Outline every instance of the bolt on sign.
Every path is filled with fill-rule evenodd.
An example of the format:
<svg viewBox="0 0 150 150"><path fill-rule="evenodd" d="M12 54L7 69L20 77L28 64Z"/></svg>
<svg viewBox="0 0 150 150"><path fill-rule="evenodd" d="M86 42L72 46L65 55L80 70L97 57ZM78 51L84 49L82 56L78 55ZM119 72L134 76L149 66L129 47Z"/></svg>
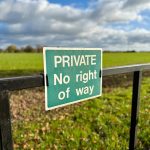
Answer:
<svg viewBox="0 0 150 150"><path fill-rule="evenodd" d="M43 47L44 66L45 88L45 106L46 110L48 110L79 102L82 101L100 96L102 93L102 78L101 74L102 70L102 49L98 48L65 48L47 47Z"/></svg>

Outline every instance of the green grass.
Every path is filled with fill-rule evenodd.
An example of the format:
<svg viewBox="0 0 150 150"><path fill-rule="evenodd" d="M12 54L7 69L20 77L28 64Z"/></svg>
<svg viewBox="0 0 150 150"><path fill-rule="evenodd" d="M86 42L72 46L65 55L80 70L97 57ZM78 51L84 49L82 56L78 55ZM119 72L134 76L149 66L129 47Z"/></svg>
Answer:
<svg viewBox="0 0 150 150"><path fill-rule="evenodd" d="M13 53L15 54L9 53L0 53L0 76L11 76L16 75L31 74L41 72L43 72L43 61L42 54L32 53Z"/></svg>
<svg viewBox="0 0 150 150"><path fill-rule="evenodd" d="M32 53L13 53L15 54L9 53L0 53L0 70L5 70L3 71L8 70L41 70L43 69L42 54Z"/></svg>
<svg viewBox="0 0 150 150"><path fill-rule="evenodd" d="M137 64L144 63L150 63L150 52L148 53L144 52L146 53L139 52L141 53L104 53L103 61L104 67L120 66L125 65Z"/></svg>
<svg viewBox="0 0 150 150"><path fill-rule="evenodd" d="M44 71L43 70L43 57L41 53L12 53L0 53L0 72L1 76L4 75L13 75L30 74L40 72ZM103 67L119 66L124 65L134 64L143 63L149 63L150 61L150 52L148 53L104 53L103 58Z"/></svg>
<svg viewBox="0 0 150 150"><path fill-rule="evenodd" d="M94 150L128 150L129 134L130 120L131 98L131 87L127 88L122 88L110 89L113 91L108 93L106 88L102 97L98 98L88 101L80 103L80 105L73 105L65 107L67 110L60 109L47 112L44 112L44 110L39 110L40 113L34 112L34 109L30 111L30 117L36 113L36 117L34 117L29 121L20 121L14 122L13 126L15 145L15 149L38 149L42 150L49 149L57 149L66 150L78 149L85 150L89 149ZM143 80L141 97L140 116L138 127L138 141L137 150L146 150L150 148L150 131L149 127L150 123L150 107L149 103L150 95L150 83L150 77ZM40 109L41 106L36 106Z"/></svg>
<svg viewBox="0 0 150 150"><path fill-rule="evenodd" d="M33 104L31 108L26 107L24 113L20 115L17 119L13 121L13 133L14 145L15 149L19 150L24 149L46 150L51 149L64 149L71 150L75 149L107 150L124 150L128 148L129 134L130 119L131 99L131 87L127 88L120 87L113 89L108 88L104 89L103 96L99 98L83 102L79 104L69 106L56 110L45 112L43 108L44 104L39 99L39 103ZM23 53L19 54L6 54L0 53L0 75L3 76L27 74L37 73L43 71L43 61L42 54L27 54ZM150 121L150 78L143 79L140 112L140 118L138 126L138 150L149 149L150 147L150 127L149 129ZM133 64L146 63L150 63L150 53L104 53L103 62L103 66L106 67L126 65ZM17 95L21 97L21 99L28 97L28 91L24 97L19 93ZM17 110L11 110L15 112L19 109L23 109L24 101ZM33 97L39 98L34 91L33 93ZM26 119L22 120L20 119L22 116L26 116ZM28 103L32 104L32 99Z"/></svg>

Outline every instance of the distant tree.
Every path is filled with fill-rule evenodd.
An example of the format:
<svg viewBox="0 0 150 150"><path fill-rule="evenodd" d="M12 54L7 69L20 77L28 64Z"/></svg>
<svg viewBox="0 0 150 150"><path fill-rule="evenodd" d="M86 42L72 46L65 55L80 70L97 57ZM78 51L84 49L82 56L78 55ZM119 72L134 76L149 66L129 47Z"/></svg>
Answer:
<svg viewBox="0 0 150 150"><path fill-rule="evenodd" d="M135 53L137 51L133 50L129 50L125 52L131 53Z"/></svg>
<svg viewBox="0 0 150 150"><path fill-rule="evenodd" d="M36 46L36 51L39 53L43 52L43 46L39 45Z"/></svg>
<svg viewBox="0 0 150 150"><path fill-rule="evenodd" d="M24 52L24 47L20 47L20 52Z"/></svg>
<svg viewBox="0 0 150 150"><path fill-rule="evenodd" d="M16 45L11 45L7 47L5 51L11 53L17 52L18 51Z"/></svg>
<svg viewBox="0 0 150 150"><path fill-rule="evenodd" d="M26 46L24 49L23 47L23 51L28 53L35 52L35 49L31 46L30 45Z"/></svg>
<svg viewBox="0 0 150 150"><path fill-rule="evenodd" d="M20 49L17 48L15 51L15 53L20 53Z"/></svg>
<svg viewBox="0 0 150 150"><path fill-rule="evenodd" d="M107 50L102 51L105 53L111 53L111 51Z"/></svg>

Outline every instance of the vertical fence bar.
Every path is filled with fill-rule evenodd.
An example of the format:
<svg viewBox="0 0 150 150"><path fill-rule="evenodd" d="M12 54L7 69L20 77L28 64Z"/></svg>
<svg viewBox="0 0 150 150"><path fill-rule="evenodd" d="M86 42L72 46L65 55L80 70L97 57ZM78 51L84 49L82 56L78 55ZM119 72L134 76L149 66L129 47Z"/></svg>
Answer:
<svg viewBox="0 0 150 150"><path fill-rule="evenodd" d="M0 129L0 150L2 150L2 141L1 138L2 140L1 133L1 127Z"/></svg>
<svg viewBox="0 0 150 150"><path fill-rule="evenodd" d="M11 126L10 111L9 101L8 92L6 91L1 91L0 94L0 133L1 143L0 141L1 145L1 150L13 150L13 144L12 139Z"/></svg>
<svg viewBox="0 0 150 150"><path fill-rule="evenodd" d="M137 131L138 115L139 111L140 95L140 88L141 82L142 72L140 71L135 71L134 73L133 80L132 99L131 117L130 135L129 148L129 150L134 150L136 148L137 138Z"/></svg>

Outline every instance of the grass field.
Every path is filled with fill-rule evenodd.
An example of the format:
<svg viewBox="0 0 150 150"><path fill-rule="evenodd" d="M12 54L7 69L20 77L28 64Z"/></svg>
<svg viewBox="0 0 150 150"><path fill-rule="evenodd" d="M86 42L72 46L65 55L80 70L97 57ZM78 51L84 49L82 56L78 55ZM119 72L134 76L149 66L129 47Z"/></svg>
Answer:
<svg viewBox="0 0 150 150"><path fill-rule="evenodd" d="M40 54L38 53L16 53L13 54L9 53L0 53L0 73L6 75L16 74L17 75L26 74L30 74L40 72L44 71L43 70L43 57L41 53ZM146 53L104 53L103 58L103 67L107 67L125 65L142 63L146 63L150 62L150 52L148 53L144 52Z"/></svg>
<svg viewBox="0 0 150 150"><path fill-rule="evenodd" d="M11 99L13 116L13 133L14 145L15 149L19 150L23 149L44 150L87 150L128 150L129 133L130 121L131 97L131 87L127 88L120 87L112 89L108 88L103 89L103 97L98 98L62 108L46 112L44 110L44 94L43 90L37 91L36 89L32 90L28 90L20 91L12 95ZM138 129L138 141L137 150L149 150L150 146L150 127L149 129L150 121L150 83L150 78L143 79L142 88L141 99Z"/></svg>
<svg viewBox="0 0 150 150"><path fill-rule="evenodd" d="M44 69L43 68L42 54L32 53L13 53L15 54L7 53L0 53L0 76L18 75L26 74L30 74L40 72Z"/></svg>
<svg viewBox="0 0 150 150"><path fill-rule="evenodd" d="M131 95L132 87L124 87L112 88L108 87L103 89L103 96L95 99L51 111L45 112L44 107L44 92L43 88L37 89L17 91L11 93L11 107L13 122L13 130L14 148L18 150L24 149L27 150L31 149L34 150L74 150L78 149L85 150L124 150L128 149L130 119L131 99ZM5 76L37 73L43 71L43 65L42 54L4 54L0 53L0 74ZM150 150L150 101L150 78L144 78L142 82L142 88L140 108L140 116L138 128L138 150ZM104 67L118 66L131 64L146 63L150 63L150 53L104 53L103 62ZM122 80L124 80L123 76Z"/></svg>

